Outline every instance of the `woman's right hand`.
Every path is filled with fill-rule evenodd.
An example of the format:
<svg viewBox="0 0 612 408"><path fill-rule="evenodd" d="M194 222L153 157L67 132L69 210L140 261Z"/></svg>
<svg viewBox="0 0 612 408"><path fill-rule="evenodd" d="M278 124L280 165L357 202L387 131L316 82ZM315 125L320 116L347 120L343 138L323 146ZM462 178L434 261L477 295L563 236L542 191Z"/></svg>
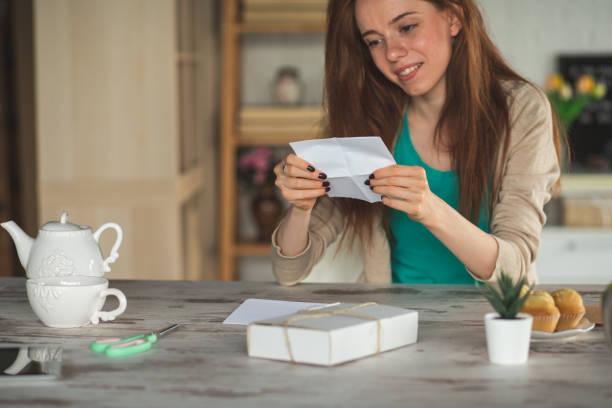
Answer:
<svg viewBox="0 0 612 408"><path fill-rule="evenodd" d="M318 197L325 195L330 189L330 183L326 181L327 175L322 172L317 170L310 164L294 154L289 154L279 163L275 166L274 171L276 178L275 184L279 187L284 198L292 205L302 210L307 211L311 210L314 206Z"/></svg>

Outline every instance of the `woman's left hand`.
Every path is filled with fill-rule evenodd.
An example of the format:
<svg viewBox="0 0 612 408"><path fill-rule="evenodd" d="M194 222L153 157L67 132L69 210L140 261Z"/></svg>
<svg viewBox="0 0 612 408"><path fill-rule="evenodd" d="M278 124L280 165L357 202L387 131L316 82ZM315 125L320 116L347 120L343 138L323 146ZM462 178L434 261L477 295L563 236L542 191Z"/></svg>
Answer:
<svg viewBox="0 0 612 408"><path fill-rule="evenodd" d="M431 220L434 214L434 207L436 196L431 192L429 188L425 170L421 167L417 166L392 165L387 167L376 170L365 183L369 185L374 192L383 195L382 200L383 204L394 209L404 212L414 221L426 224Z"/></svg>

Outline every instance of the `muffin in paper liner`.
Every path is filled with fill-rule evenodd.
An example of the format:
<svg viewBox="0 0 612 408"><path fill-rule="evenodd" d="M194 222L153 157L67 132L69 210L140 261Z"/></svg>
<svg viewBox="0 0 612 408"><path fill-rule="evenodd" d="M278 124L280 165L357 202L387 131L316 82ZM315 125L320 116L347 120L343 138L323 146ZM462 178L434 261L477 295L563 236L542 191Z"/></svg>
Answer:
<svg viewBox="0 0 612 408"><path fill-rule="evenodd" d="M565 330L570 330L575 328L585 314L585 309L583 303L582 298L578 292L572 289L565 288L556 291L551 294L555 302L555 303L561 314L559 321L556 328L557 332Z"/></svg>
<svg viewBox="0 0 612 408"><path fill-rule="evenodd" d="M533 315L533 319L532 330L537 331L550 333L554 332L557 326L561 316L558 312L556 314L552 314L546 315L545 314Z"/></svg>
<svg viewBox="0 0 612 408"><path fill-rule="evenodd" d="M556 329L557 332L561 331L575 329L578 324L583 317L585 313L576 313L574 314L561 314L560 318L557 324Z"/></svg>
<svg viewBox="0 0 612 408"><path fill-rule="evenodd" d="M551 333L554 332L560 317L560 311L555 305L553 298L549 293L541 290L536 290L531 293L527 299L521 311L530 314L533 318L532 330Z"/></svg>

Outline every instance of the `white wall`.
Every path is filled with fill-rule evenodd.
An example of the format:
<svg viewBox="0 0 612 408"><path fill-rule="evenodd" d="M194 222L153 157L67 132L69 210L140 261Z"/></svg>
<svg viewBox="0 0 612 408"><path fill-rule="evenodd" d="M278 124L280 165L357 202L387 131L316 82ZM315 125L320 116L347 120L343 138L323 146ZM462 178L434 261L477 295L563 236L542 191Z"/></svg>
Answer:
<svg viewBox="0 0 612 408"><path fill-rule="evenodd" d="M480 0L485 20L490 34L510 64L521 74L539 84L543 84L547 74L556 69L555 58L559 53L612 53L612 0Z"/></svg>

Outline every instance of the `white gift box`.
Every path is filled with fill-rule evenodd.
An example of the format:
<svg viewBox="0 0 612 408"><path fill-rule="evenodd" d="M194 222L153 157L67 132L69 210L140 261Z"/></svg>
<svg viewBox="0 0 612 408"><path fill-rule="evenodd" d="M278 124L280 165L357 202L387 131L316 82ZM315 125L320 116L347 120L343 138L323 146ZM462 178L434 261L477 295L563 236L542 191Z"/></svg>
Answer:
<svg viewBox="0 0 612 408"><path fill-rule="evenodd" d="M390 350L416 342L418 329L418 312L401 308L371 303L347 304L343 303L301 311L291 315L251 323L247 328L247 351L249 356L302 363L329 366Z"/></svg>

